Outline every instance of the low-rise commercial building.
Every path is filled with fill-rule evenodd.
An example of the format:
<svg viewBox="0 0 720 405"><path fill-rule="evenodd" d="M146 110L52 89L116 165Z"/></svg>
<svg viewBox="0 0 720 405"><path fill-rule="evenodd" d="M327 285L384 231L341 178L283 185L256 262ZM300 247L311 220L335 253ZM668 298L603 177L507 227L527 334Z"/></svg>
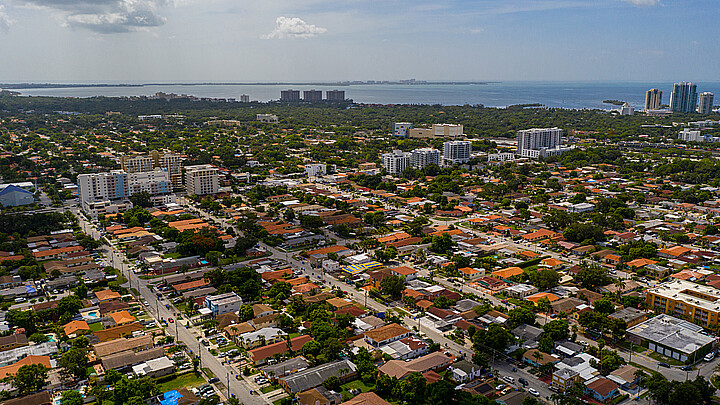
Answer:
<svg viewBox="0 0 720 405"><path fill-rule="evenodd" d="M680 361L689 362L699 359L712 350L714 339L709 336L699 333L704 329L700 326L665 314L661 314L626 330L626 340L647 347L651 350Z"/></svg>

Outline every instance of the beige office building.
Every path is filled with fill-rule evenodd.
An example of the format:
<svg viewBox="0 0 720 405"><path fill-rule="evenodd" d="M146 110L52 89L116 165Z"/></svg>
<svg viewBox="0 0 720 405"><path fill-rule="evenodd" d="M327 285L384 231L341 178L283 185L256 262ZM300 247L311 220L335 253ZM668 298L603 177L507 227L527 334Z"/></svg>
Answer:
<svg viewBox="0 0 720 405"><path fill-rule="evenodd" d="M133 155L131 156L121 156L120 161L121 169L127 173L135 173L148 172L153 170L153 163L151 157L144 155Z"/></svg>
<svg viewBox="0 0 720 405"><path fill-rule="evenodd" d="M647 110L655 110L659 109L662 104L662 92L658 89L651 89L646 92L646 95L644 109Z"/></svg>

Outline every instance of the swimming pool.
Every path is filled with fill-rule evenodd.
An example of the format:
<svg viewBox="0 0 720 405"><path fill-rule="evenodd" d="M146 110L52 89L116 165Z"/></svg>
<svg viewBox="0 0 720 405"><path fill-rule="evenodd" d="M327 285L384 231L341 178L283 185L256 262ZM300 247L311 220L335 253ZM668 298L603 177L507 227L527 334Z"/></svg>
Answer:
<svg viewBox="0 0 720 405"><path fill-rule="evenodd" d="M48 336L48 341L51 342L56 342L55 337L55 335L53 334L46 334L47 338Z"/></svg>
<svg viewBox="0 0 720 405"><path fill-rule="evenodd" d="M99 312L97 311L90 311L86 313L85 312L84 317L88 318L95 319L99 318Z"/></svg>

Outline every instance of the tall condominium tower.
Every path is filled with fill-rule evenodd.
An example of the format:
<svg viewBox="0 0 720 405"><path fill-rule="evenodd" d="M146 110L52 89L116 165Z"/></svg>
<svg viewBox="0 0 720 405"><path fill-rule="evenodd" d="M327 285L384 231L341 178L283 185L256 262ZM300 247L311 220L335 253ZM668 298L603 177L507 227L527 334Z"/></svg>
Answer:
<svg viewBox="0 0 720 405"><path fill-rule="evenodd" d="M411 163L412 154L407 152L403 152L400 150L395 150L391 153L387 153L381 155L382 164L389 174L401 174L405 168L409 167Z"/></svg>
<svg viewBox="0 0 720 405"><path fill-rule="evenodd" d="M326 91L326 99L329 101L344 101L345 99L345 91L343 90L330 90Z"/></svg>
<svg viewBox="0 0 720 405"><path fill-rule="evenodd" d="M411 153L413 155L411 156L412 166L418 169L421 169L426 166L433 164L440 165L441 161L441 154L439 150L432 148L421 148L413 150Z"/></svg>
<svg viewBox="0 0 720 405"><path fill-rule="evenodd" d="M659 109L662 104L662 91L658 89L651 89L646 92L644 110L654 110Z"/></svg>
<svg viewBox="0 0 720 405"><path fill-rule="evenodd" d="M320 90L305 90L307 91L303 91L303 100L309 102L315 102L322 101L322 91Z"/></svg>
<svg viewBox="0 0 720 405"><path fill-rule="evenodd" d="M698 96L697 98L696 84L689 82L683 82L679 83L675 83L671 94L670 105L670 110L674 112L680 112L687 113L696 111L697 102Z"/></svg>
<svg viewBox="0 0 720 405"><path fill-rule="evenodd" d="M714 98L714 94L709 92L704 92L700 94L699 99L698 105L697 112L701 114L711 114L712 112Z"/></svg>
<svg viewBox="0 0 720 405"><path fill-rule="evenodd" d="M300 91L298 90L294 90L291 89L287 90L282 90L281 93L280 101L289 102L295 102L300 101Z"/></svg>
<svg viewBox="0 0 720 405"><path fill-rule="evenodd" d="M470 141L449 141L443 143L443 159L446 164L454 164L465 163L469 161L471 156L472 144Z"/></svg>

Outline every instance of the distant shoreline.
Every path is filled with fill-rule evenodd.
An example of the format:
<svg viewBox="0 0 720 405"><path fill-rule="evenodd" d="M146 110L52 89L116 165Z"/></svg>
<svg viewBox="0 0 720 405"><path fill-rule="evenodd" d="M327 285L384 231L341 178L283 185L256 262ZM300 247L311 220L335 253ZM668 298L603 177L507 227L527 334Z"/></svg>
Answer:
<svg viewBox="0 0 720 405"><path fill-rule="evenodd" d="M280 85L293 86L342 86L365 85L484 85L502 83L497 81L485 81L481 82L473 81L449 81L445 82L413 81L354 81L350 82L250 82L246 83L242 82L208 82L186 83L154 83L132 84L110 84L106 83L88 84L69 84L47 83L0 83L0 89L14 90L31 89L51 89L74 88L106 88L129 87L168 86L276 86Z"/></svg>

